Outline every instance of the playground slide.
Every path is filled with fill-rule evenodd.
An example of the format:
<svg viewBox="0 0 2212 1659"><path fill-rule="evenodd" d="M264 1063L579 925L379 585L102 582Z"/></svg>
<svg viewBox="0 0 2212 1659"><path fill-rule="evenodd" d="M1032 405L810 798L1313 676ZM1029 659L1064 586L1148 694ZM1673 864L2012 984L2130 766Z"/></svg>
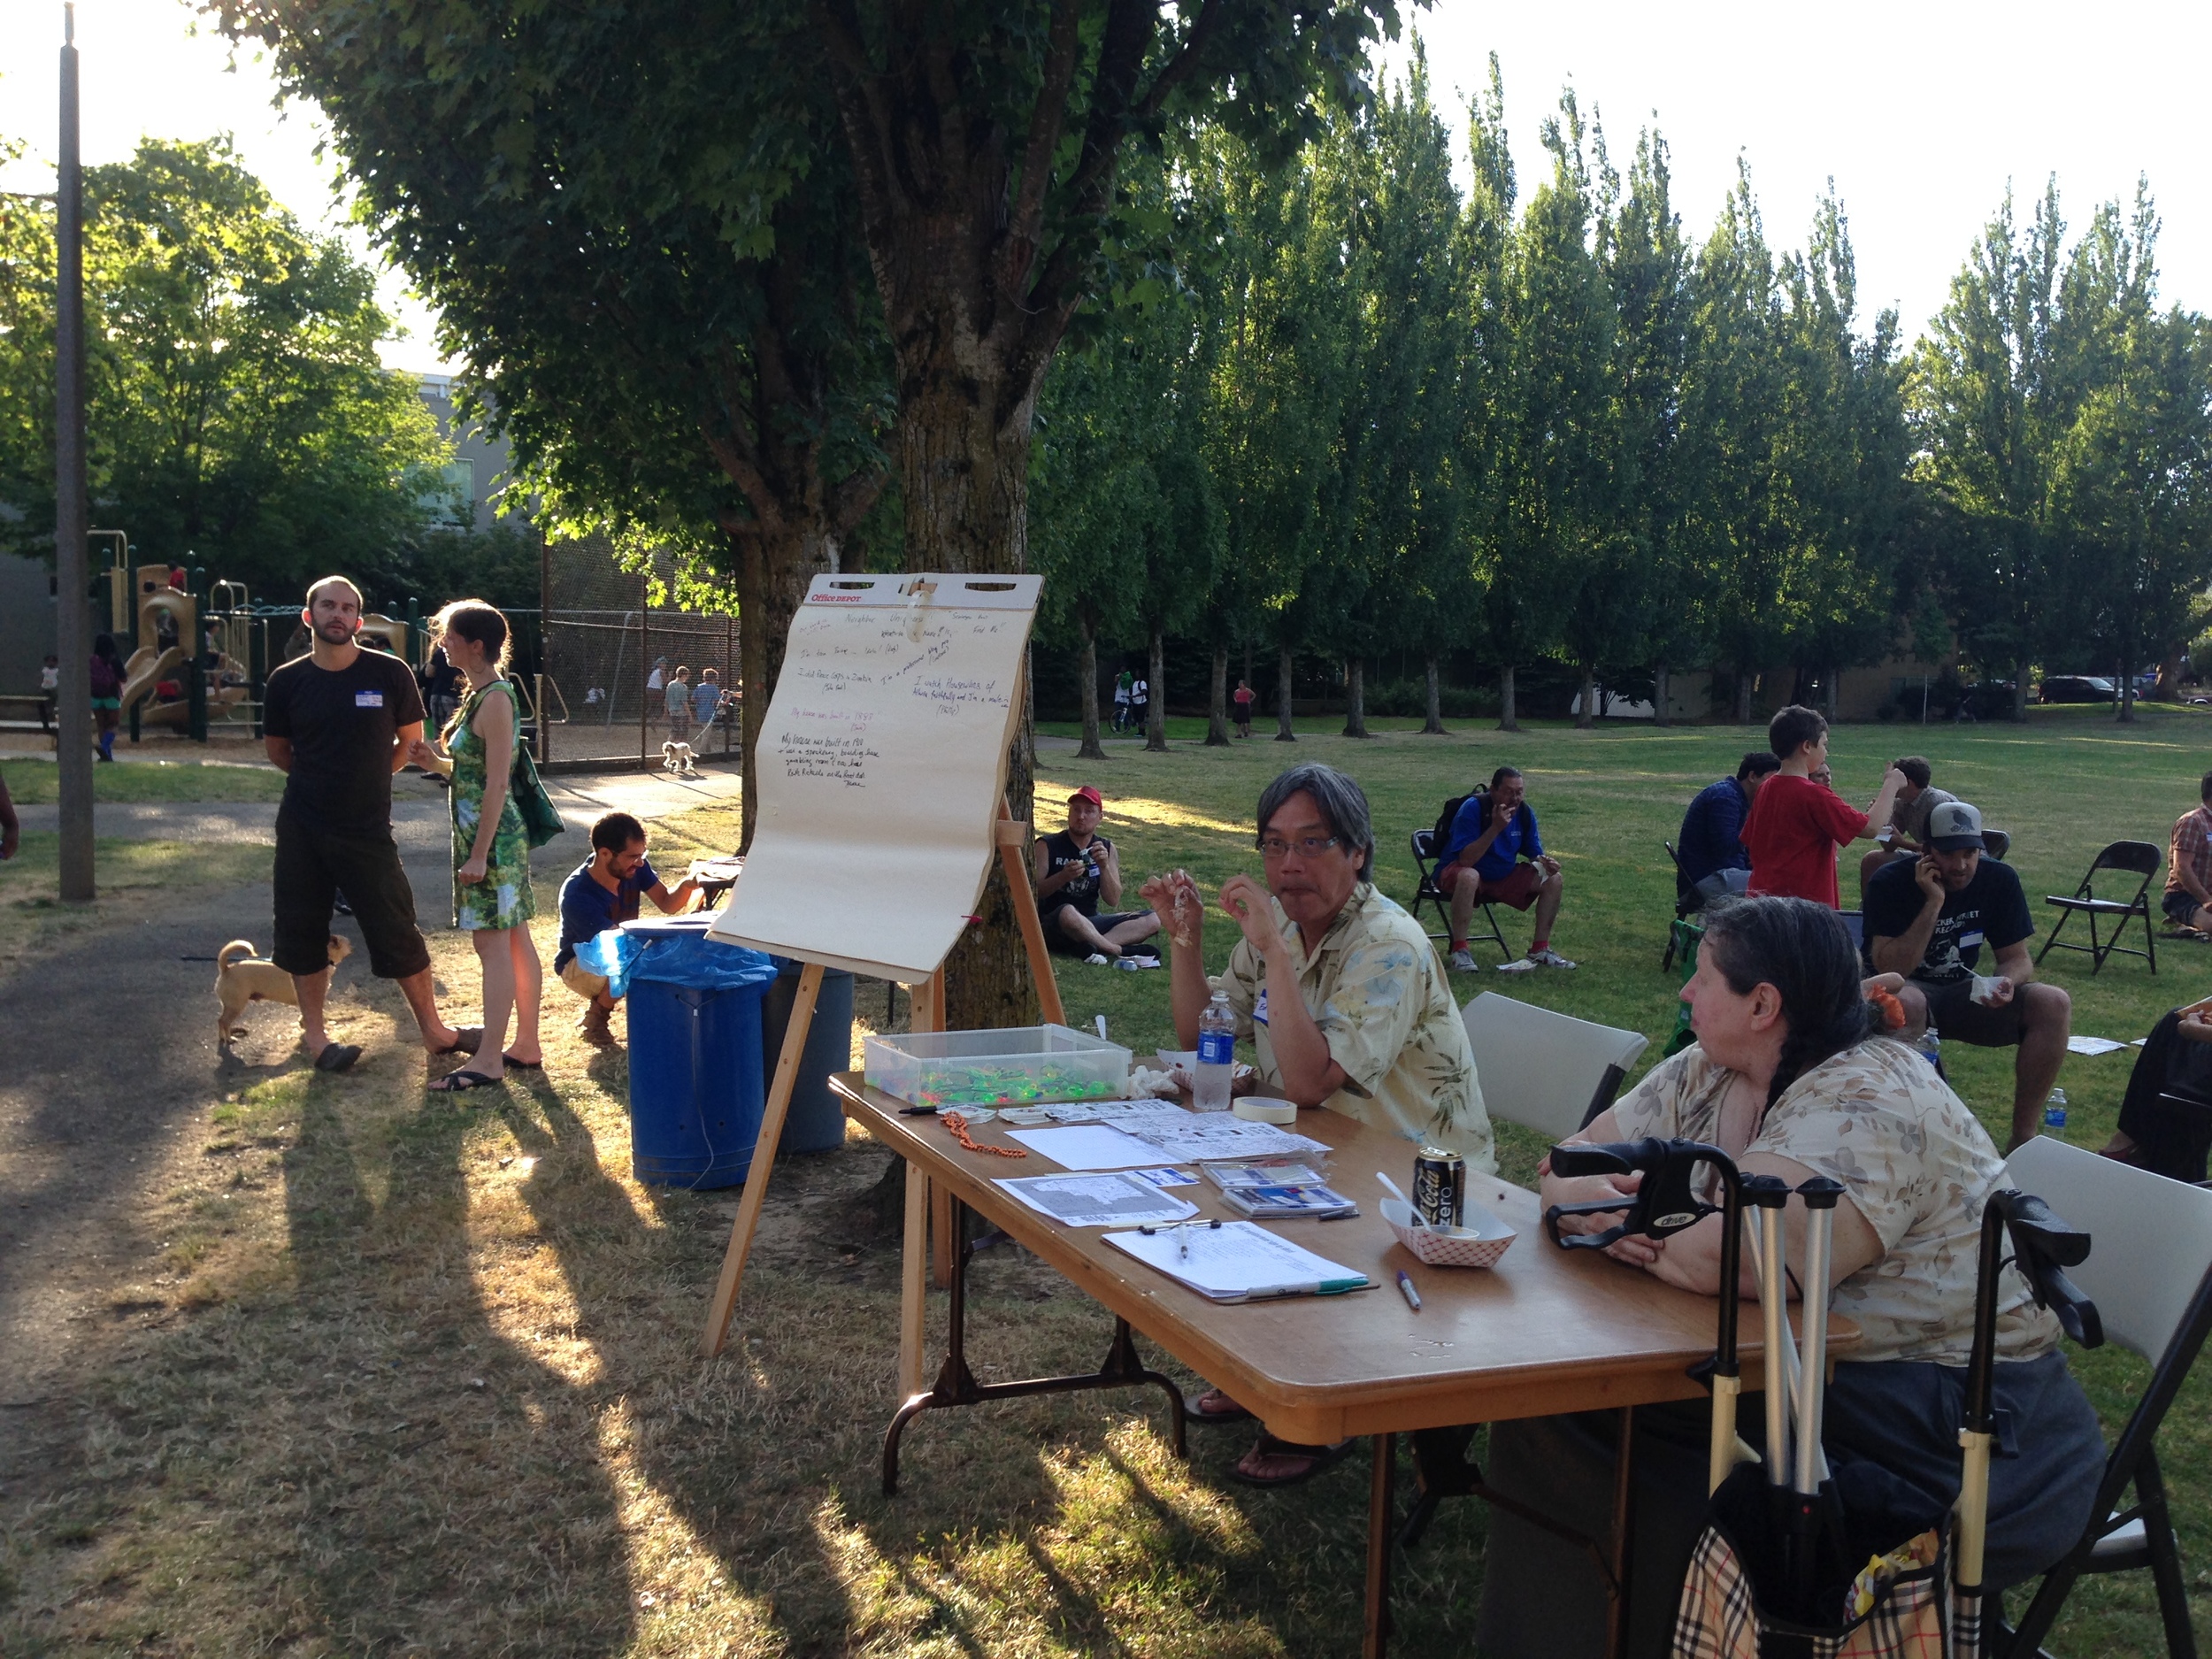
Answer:
<svg viewBox="0 0 2212 1659"><path fill-rule="evenodd" d="M152 648L142 648L134 653L126 666L126 678L120 695L120 713L127 719L131 708L140 701L150 696L159 681L169 677L185 663L185 656L180 648L173 646L157 654Z"/></svg>
<svg viewBox="0 0 2212 1659"><path fill-rule="evenodd" d="M185 724L189 704L182 698L169 703L148 703L141 712L141 726L181 726ZM230 710L247 697L249 688L242 685L227 685L209 688L207 712L210 720L219 722L227 718Z"/></svg>

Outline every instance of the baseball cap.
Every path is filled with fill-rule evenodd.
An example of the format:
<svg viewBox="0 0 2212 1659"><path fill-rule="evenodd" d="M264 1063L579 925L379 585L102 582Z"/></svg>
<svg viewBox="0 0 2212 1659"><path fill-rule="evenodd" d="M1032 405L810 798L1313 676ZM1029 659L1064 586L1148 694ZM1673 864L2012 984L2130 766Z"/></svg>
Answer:
<svg viewBox="0 0 2212 1659"><path fill-rule="evenodd" d="M1925 843L1932 849L1946 852L1970 849L1987 849L1980 815L1977 809L1966 802L1951 802L1939 804L1930 813Z"/></svg>
<svg viewBox="0 0 2212 1659"><path fill-rule="evenodd" d="M1102 808L1102 798L1100 793L1094 787L1087 784L1077 788L1068 798L1071 803L1079 799L1086 801L1094 805Z"/></svg>

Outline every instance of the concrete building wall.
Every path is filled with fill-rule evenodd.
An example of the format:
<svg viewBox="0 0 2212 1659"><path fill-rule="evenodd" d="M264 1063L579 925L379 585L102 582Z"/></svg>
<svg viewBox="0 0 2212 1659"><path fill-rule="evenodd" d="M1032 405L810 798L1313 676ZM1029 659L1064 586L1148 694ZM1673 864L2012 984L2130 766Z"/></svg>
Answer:
<svg viewBox="0 0 2212 1659"><path fill-rule="evenodd" d="M44 561L0 554L0 692L35 692L39 687L39 670L46 655L55 649L58 630L52 574Z"/></svg>
<svg viewBox="0 0 2212 1659"><path fill-rule="evenodd" d="M498 517L491 501L507 480L511 464L509 447L503 438L488 438L472 423L461 423L455 413L453 378L446 375L426 374L419 377L419 394L436 419L441 434L455 444L456 453L452 477L464 487L471 503L472 528L488 529Z"/></svg>

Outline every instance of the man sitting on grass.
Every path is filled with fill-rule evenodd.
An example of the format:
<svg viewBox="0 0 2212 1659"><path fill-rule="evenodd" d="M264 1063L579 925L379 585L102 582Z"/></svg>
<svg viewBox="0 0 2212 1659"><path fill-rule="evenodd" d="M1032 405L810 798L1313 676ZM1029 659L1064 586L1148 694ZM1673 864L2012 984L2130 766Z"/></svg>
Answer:
<svg viewBox="0 0 2212 1659"><path fill-rule="evenodd" d="M1776 713L1769 726L1770 748L1780 761L1779 772L1764 782L1747 817L1740 838L1751 858L1750 894L1801 897L1839 910L1835 860L1838 847L1869 834L1871 823L1887 820L1905 775L1891 767L1867 813L1861 814L1813 777L1827 764L1828 724L1816 710L1794 703Z"/></svg>
<svg viewBox="0 0 2212 1659"><path fill-rule="evenodd" d="M1859 874L1863 904L1866 886L1877 872L1895 858L1918 858L1925 850L1926 823L1934 808L1958 797L1931 785L1932 765L1924 757L1909 756L1897 759L1893 765L1903 777L1890 818L1876 838L1879 845L1863 857Z"/></svg>
<svg viewBox="0 0 2212 1659"><path fill-rule="evenodd" d="M2164 915L2177 926L2212 933L2212 772L2206 772L2200 782L2200 804L2177 820L2170 839L2169 872L2162 902Z"/></svg>
<svg viewBox="0 0 2212 1659"><path fill-rule="evenodd" d="M563 885L560 898L561 933L554 970L562 982L588 1002L578 1026L588 1042L603 1047L614 1043L609 1019L615 1002L606 977L588 971L576 957L577 946L640 915L641 898L648 895L664 914L680 910L697 890L698 883L687 879L671 890L647 860L647 833L638 818L617 810L600 817L591 829L592 859L572 872Z"/></svg>
<svg viewBox="0 0 2212 1659"><path fill-rule="evenodd" d="M1469 929L1476 902L1503 902L1521 911L1535 906L1534 935L1526 957L1501 964L1500 972L1527 972L1540 965L1571 971L1578 964L1550 949L1551 932L1564 891L1559 864L1543 849L1533 809L1525 803L1524 774L1509 764L1495 771L1487 794L1469 795L1453 818L1435 884L1451 900L1449 967L1470 973L1479 969L1469 948Z"/></svg>
<svg viewBox="0 0 2212 1659"><path fill-rule="evenodd" d="M1099 903L1117 904L1122 895L1123 882L1113 842L1095 833L1102 815L1102 798L1096 787L1085 784L1068 798L1066 830L1037 839L1033 845L1033 869L1037 901L1048 945L1055 953L1081 956L1097 966L1110 963L1131 969L1159 966L1157 949L1147 942L1160 926L1160 918L1152 910L1099 915Z"/></svg>
<svg viewBox="0 0 2212 1659"><path fill-rule="evenodd" d="M1747 751L1733 776L1719 780L1698 793L1686 811L1678 834L1678 898L1686 901L1694 895L1698 907L1720 897L1746 893L1750 875L1750 859L1740 839L1743 824L1763 782L1778 769L1778 762L1771 751Z"/></svg>
<svg viewBox="0 0 2212 1659"><path fill-rule="evenodd" d="M2038 1134L2043 1105L2056 1079L2070 1033L2070 998L2062 987L2037 982L2028 947L2036 929L2016 872L1988 856L1979 812L1965 802L1950 802L1934 808L1927 824L1927 851L1913 862L1895 861L1877 872L1868 886L1863 922L1867 957L1875 972L1901 973L1907 980L1897 995L1906 1011L1908 1039L1932 1026L1944 1038L1981 1047L2017 1047L2010 1149ZM1994 954L1993 976L1977 975L1980 950L1985 943Z"/></svg>

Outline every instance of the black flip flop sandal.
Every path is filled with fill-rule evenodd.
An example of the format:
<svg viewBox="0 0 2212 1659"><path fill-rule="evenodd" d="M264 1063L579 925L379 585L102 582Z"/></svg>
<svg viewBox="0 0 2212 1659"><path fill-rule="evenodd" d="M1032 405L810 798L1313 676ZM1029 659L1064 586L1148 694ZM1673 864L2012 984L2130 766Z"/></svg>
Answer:
<svg viewBox="0 0 2212 1659"><path fill-rule="evenodd" d="M314 1070L328 1072L342 1072L349 1070L359 1058L363 1051L359 1046L333 1042L326 1046L316 1057L313 1063Z"/></svg>
<svg viewBox="0 0 2212 1659"><path fill-rule="evenodd" d="M426 1086L428 1092L445 1094L468 1092L480 1088L495 1087L503 1084L503 1078L495 1078L472 1071L465 1069L457 1071L431 1082Z"/></svg>
<svg viewBox="0 0 2212 1659"><path fill-rule="evenodd" d="M473 1055L481 1045L483 1032L481 1027L456 1028L456 1038L454 1043L433 1051L437 1056L461 1054Z"/></svg>
<svg viewBox="0 0 2212 1659"><path fill-rule="evenodd" d="M1186 1419L1188 1423L1211 1425L1230 1425L1251 1421L1253 1416L1247 1409L1236 1404L1217 1389L1210 1389L1205 1393L1193 1398L1187 1397L1185 1404ZM1206 1409L1205 1402L1215 1398L1226 1402L1233 1408L1226 1411Z"/></svg>
<svg viewBox="0 0 2212 1659"><path fill-rule="evenodd" d="M525 1071L541 1071L543 1067L542 1059L535 1060L525 1060L510 1053L503 1055L503 1059L507 1066Z"/></svg>
<svg viewBox="0 0 2212 1659"><path fill-rule="evenodd" d="M1263 1488L1283 1488L1304 1483L1343 1459L1353 1448L1356 1442L1351 1438L1330 1447L1317 1447L1286 1441L1263 1432L1254 1448L1263 1455L1305 1457L1310 1460L1305 1469L1296 1474L1279 1478L1261 1478L1246 1473L1240 1467L1233 1465L1228 1471L1231 1478L1245 1485Z"/></svg>

